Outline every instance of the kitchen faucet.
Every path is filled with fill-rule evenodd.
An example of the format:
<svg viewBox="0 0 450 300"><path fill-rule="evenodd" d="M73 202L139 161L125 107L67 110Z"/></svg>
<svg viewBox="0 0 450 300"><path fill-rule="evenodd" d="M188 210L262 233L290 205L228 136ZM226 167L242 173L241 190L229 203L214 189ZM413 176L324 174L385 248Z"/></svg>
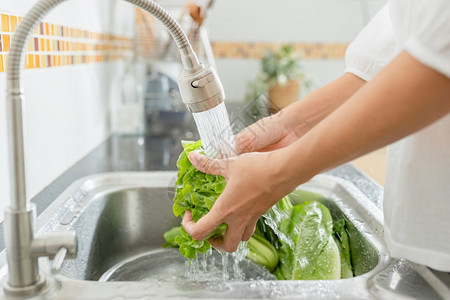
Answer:
<svg viewBox="0 0 450 300"><path fill-rule="evenodd" d="M23 111L22 104L24 96L21 78L21 72L27 43L34 29L45 15L58 5L68 0L39 0L22 20L14 34L7 64L7 117L9 153L11 196L11 205L5 211L4 235L7 253L8 277L4 284L4 292L10 295L19 296L36 295L50 285L52 281L39 271L38 257L46 256L53 259L52 270L57 272L66 257L75 257L77 250L77 239L74 231L57 232L43 237L34 237L34 221L36 213L34 205L27 201L25 175L23 132ZM183 66L183 70L178 79L181 96L189 111L194 113L206 111L222 103L225 97L223 87L215 71L210 67L206 67L200 63L190 44L186 35L178 23L158 4L150 0L124 0L152 14L164 24L175 41L179 50Z"/></svg>

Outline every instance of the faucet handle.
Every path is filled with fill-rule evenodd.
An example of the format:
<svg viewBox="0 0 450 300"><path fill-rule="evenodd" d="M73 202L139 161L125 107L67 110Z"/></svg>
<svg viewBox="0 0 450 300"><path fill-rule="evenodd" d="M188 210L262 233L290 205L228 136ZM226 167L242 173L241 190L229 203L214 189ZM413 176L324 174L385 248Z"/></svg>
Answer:
<svg viewBox="0 0 450 300"><path fill-rule="evenodd" d="M61 248L60 248L54 257L53 260L51 267L51 273L53 274L57 274L61 268L65 258L68 252L67 248L63 247Z"/></svg>
<svg viewBox="0 0 450 300"><path fill-rule="evenodd" d="M33 256L36 257L46 256L51 259L56 258L60 259L61 255L63 260L66 256L69 258L75 258L77 254L77 237L75 231L62 231L60 232L53 232L46 235L42 237L38 237L33 240L31 250ZM61 249L65 249L64 256L60 251Z"/></svg>
<svg viewBox="0 0 450 300"><path fill-rule="evenodd" d="M75 258L77 254L77 240L76 231L63 231L59 232L53 232L46 235L42 237L35 238L32 242L32 246L31 251L33 256L36 257L46 256L53 260L51 267L51 273L55 274L59 272L66 257L69 258Z"/></svg>

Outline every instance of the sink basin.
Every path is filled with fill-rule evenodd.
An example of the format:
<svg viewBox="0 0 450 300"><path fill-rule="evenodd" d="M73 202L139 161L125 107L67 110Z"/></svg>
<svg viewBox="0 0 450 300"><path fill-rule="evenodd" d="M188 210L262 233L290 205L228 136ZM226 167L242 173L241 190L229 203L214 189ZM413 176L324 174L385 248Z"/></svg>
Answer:
<svg viewBox="0 0 450 300"><path fill-rule="evenodd" d="M39 216L37 224L37 236L52 231L77 230L79 242L78 255L76 259L65 261L59 275L53 278L62 286L57 292L69 299L93 299L124 296L141 299L169 297L184 298L322 298L361 299L377 297L416 296L418 292L426 298L437 297L436 293L407 262L390 258L383 240L383 225L382 212L356 188L345 180L329 175L319 175L299 188L323 195L321 202L328 207L334 218L343 217L347 220L355 278L327 281L287 281L265 280L238 280L216 283L207 280L185 283L174 280L161 280L150 275L179 259L170 255L179 255L172 249L163 249L163 232L180 224L180 220L172 215L172 202L176 172L130 172L98 174L81 179L73 184L61 195ZM134 270L114 279L114 271L134 262ZM151 262L146 257L155 254L165 257ZM118 280L122 281L104 282L98 280Z"/></svg>
<svg viewBox="0 0 450 300"><path fill-rule="evenodd" d="M79 251L76 259L66 261L60 273L71 278L83 280L98 280L104 273L117 264L136 255L136 259L142 259L140 254L147 253L162 255L155 249L160 249L164 242L163 235L165 231L180 224L180 219L175 217L172 212L173 185L168 184L175 174L164 174L167 178L161 186L141 187L128 187L101 193L84 205L85 200L81 199L81 204L65 214L59 223L65 226L69 229L76 230L80 237ZM352 260L356 277L365 274L372 270L387 257L385 248L376 238L369 227L363 224L361 220L355 217L354 212L347 211L347 215L342 211L347 209L346 204L341 200L323 190L325 178L319 178L302 187L319 192L326 197L320 201L328 207L334 218L339 219L346 215L351 245ZM380 230L379 225L373 222L374 230ZM322 189L316 185L320 179Z"/></svg>
<svg viewBox="0 0 450 300"><path fill-rule="evenodd" d="M160 248L164 242L163 233L169 229L180 224L180 220L174 217L171 210L172 202L168 195L168 187L135 188L129 188L100 195L88 205L75 221L71 223L69 227L76 230L80 236L79 252L76 259L67 261L61 271L62 274L75 279L88 280L96 280L113 265L133 255Z"/></svg>

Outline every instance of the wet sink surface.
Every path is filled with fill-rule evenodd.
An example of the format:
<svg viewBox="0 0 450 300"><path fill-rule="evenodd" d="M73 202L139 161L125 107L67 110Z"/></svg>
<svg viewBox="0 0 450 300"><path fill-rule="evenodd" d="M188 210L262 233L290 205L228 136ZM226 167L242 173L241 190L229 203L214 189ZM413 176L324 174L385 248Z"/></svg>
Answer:
<svg viewBox="0 0 450 300"><path fill-rule="evenodd" d="M435 293L419 275L415 279L412 293L410 288L399 294L397 288L392 288L392 280L396 280L398 287L404 286L401 281L412 277L410 271L407 278L399 272L399 276L393 279L391 269L400 270L398 261L392 260L389 256L382 237L382 212L352 185L341 179L328 175L319 175L300 187L324 196L321 202L327 206L335 218L344 216L348 223L355 277L349 279L329 281L286 281L264 280L252 281L240 280L217 284L203 281L187 285L176 282L153 280L147 276L141 277L145 284L137 282L140 277L121 277L121 280L133 280L126 282L94 282L122 263L144 258L147 253L159 253L164 242L163 233L174 226L179 225L180 220L172 215L173 184L176 176L176 172L131 172L129 173L108 173L91 176L77 181L70 187L45 211L38 218L38 235L57 230L77 230L79 242L78 258L64 262L59 280L78 285L81 292L83 285L90 288L102 286L104 293L119 294L115 289L119 286L124 294L152 295L157 298L167 296L173 297L224 298L324 298L359 299L377 297L412 296L420 289L424 296L435 297ZM143 263L142 268L149 268Z"/></svg>

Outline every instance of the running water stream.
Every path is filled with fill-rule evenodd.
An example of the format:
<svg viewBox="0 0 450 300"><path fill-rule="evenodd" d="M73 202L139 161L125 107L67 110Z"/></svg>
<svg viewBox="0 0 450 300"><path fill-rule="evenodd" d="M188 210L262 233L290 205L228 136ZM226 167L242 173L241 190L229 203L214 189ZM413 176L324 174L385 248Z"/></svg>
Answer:
<svg viewBox="0 0 450 300"><path fill-rule="evenodd" d="M200 137L201 138L203 147L207 156L214 158L223 158L235 156L234 137L225 103L224 102L211 109L203 112L193 113L194 120L195 120Z"/></svg>
<svg viewBox="0 0 450 300"><path fill-rule="evenodd" d="M247 251L247 243L241 243L236 252L232 253L221 252L221 259L219 260L217 256L218 252L211 250L191 261L186 263L184 277L192 281L222 281L245 280L272 280L276 277L262 267L255 269L254 264L249 266L249 260L245 259ZM234 141L234 137L228 113L224 101L212 109L206 111L193 114L202 143L206 155L213 158L224 158L236 155ZM268 225L275 228L276 220L269 220ZM278 218L282 216L276 215L272 217Z"/></svg>

